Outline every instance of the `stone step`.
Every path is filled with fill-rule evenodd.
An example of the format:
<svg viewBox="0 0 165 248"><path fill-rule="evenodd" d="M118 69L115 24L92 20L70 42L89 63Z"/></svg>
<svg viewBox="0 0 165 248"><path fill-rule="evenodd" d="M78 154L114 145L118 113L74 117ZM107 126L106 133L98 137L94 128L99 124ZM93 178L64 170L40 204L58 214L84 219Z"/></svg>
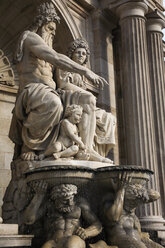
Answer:
<svg viewBox="0 0 165 248"><path fill-rule="evenodd" d="M28 246L26 247L31 247L31 244L32 238L35 236L31 235L0 235L0 247L4 248L5 247L23 247Z"/></svg>
<svg viewBox="0 0 165 248"><path fill-rule="evenodd" d="M0 224L0 235L17 235L18 233L18 225L16 224Z"/></svg>

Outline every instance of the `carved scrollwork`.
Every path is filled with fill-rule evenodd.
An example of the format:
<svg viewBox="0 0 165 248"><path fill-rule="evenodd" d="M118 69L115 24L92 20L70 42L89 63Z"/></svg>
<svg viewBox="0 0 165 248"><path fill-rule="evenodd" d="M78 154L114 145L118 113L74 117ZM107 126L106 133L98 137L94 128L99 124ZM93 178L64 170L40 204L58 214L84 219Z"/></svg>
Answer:
<svg viewBox="0 0 165 248"><path fill-rule="evenodd" d="M15 85L14 80L14 73L11 67L11 65L8 58L5 56L2 50L0 50L0 84L11 86L14 86Z"/></svg>

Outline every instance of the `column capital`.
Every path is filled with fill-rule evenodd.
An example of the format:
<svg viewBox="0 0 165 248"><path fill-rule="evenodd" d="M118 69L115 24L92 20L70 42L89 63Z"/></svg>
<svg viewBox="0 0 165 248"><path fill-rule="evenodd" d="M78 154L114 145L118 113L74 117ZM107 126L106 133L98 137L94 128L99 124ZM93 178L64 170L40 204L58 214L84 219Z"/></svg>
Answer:
<svg viewBox="0 0 165 248"><path fill-rule="evenodd" d="M144 17L148 10L148 8L147 4L142 1L136 1L132 2L129 2L122 4L117 8L117 12L116 12L120 17L120 19L124 19L126 17L137 16Z"/></svg>
<svg viewBox="0 0 165 248"><path fill-rule="evenodd" d="M146 15L147 19L147 31L154 32L158 32L162 33L162 29L165 28L165 20L164 20L158 15L156 9L155 11Z"/></svg>

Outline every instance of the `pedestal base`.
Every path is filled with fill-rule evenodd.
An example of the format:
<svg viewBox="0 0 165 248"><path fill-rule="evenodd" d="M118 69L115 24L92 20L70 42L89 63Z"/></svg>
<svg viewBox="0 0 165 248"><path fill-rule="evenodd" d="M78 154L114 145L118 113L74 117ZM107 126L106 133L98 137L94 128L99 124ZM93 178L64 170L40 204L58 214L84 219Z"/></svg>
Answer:
<svg viewBox="0 0 165 248"><path fill-rule="evenodd" d="M145 229L147 231L153 230L154 231L159 231L157 230L164 231L165 233L165 220L161 217L163 216L147 216L149 217L144 216L146 217L141 217L140 220L141 225L142 229Z"/></svg>
<svg viewBox="0 0 165 248"><path fill-rule="evenodd" d="M165 231L157 231L157 235L160 240L161 240L161 243L164 247L165 245Z"/></svg>
<svg viewBox="0 0 165 248"><path fill-rule="evenodd" d="M0 247L31 247L31 244L32 238L35 236L31 235L0 235Z"/></svg>
<svg viewBox="0 0 165 248"><path fill-rule="evenodd" d="M31 247L32 239L35 236L33 235L18 235L18 225L16 224L0 224L0 247Z"/></svg>
<svg viewBox="0 0 165 248"><path fill-rule="evenodd" d="M130 179L132 185L138 185L140 189L145 188L150 178L152 171L143 168L139 166L113 166L109 164L87 161L78 161L74 160L66 161L50 161L44 160L42 161L14 161L13 166L16 177L11 182L8 188L7 195L4 202L3 218L8 217L10 213L10 209L8 205L9 200L13 200L13 206L19 203L19 206L25 206L24 210L26 214L25 222L23 218L20 222L22 223L32 223L27 230L25 225L20 227L24 234L30 233L35 235L33 242L33 247L40 248L44 242L55 235L54 230L61 230L61 226L56 216L57 212L62 218L65 225L68 220L68 215L74 219L76 209L80 209L79 217L75 220L80 221L80 227L84 228L84 223L88 221L83 214L86 209L91 210L88 212L89 216L92 209L93 216L102 215L101 208L105 208L105 201L108 201L110 195L110 201L114 200L114 195L119 185L119 181L123 176L123 182L129 185ZM37 223L33 222L29 209L39 211L40 209L41 216ZM20 238L13 236L16 240L12 242L10 237L9 241L13 243L15 247L21 245L22 238L28 236L20 236ZM20 216L22 217L21 213L17 210L16 215L17 219L11 223L16 223ZM60 246L63 247L63 242L67 241L62 238L58 237ZM97 234L101 229L99 221L96 228ZM17 197L13 197L13 187L16 186L15 193ZM23 246L27 246L31 243L28 241ZM6 242L4 247L8 247L10 245ZM64 203L70 199L72 203ZM74 236L71 229L70 237ZM38 206L39 209L35 210L34 206ZM28 207L28 211L26 211L26 206ZM37 220L37 211L35 216ZM96 217L95 224L98 221Z"/></svg>
<svg viewBox="0 0 165 248"><path fill-rule="evenodd" d="M17 235L18 233L18 225L16 224L0 224L0 235Z"/></svg>
<svg viewBox="0 0 165 248"><path fill-rule="evenodd" d="M141 217L140 219L141 227L144 232L148 232L149 233L151 238L157 242L158 242L162 245L165 246L165 220L160 216L150 216L146 217Z"/></svg>

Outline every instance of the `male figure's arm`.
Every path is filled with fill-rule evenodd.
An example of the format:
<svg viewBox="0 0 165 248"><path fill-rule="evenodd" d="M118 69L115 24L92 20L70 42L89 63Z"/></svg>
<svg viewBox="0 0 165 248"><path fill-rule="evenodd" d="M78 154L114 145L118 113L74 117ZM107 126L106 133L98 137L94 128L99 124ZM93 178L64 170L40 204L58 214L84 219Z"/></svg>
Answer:
<svg viewBox="0 0 165 248"><path fill-rule="evenodd" d="M100 222L96 216L91 210L89 205L85 199L81 199L79 205L79 206L81 209L82 218L89 224L89 227L84 229L85 228L80 227L77 229L75 234L76 234L82 238L84 240L88 238L97 236L102 230L102 226Z"/></svg>
<svg viewBox="0 0 165 248"><path fill-rule="evenodd" d="M45 194L47 190L47 183L41 181L39 182L35 182L33 186L33 190L35 191L35 194L30 203L26 208L23 213L23 222L28 225L34 224L35 222L42 214L41 212L42 210L39 211L39 209L42 203L45 196Z"/></svg>
<svg viewBox="0 0 165 248"><path fill-rule="evenodd" d="M42 60L44 60L55 66L59 67L61 69L73 72L76 72L82 75L83 75L94 83L103 87L103 85L107 83L105 79L97 75L87 68L78 64L66 56L57 52L48 46L40 36L33 32L29 32L29 33L25 41L25 46L38 58Z"/></svg>
<svg viewBox="0 0 165 248"><path fill-rule="evenodd" d="M125 190L125 186L129 184L131 180L131 177L127 177L129 176L125 173L121 174L119 174L119 175L116 192L115 193L115 198L113 202L110 202L106 204L105 205L103 208L104 215L107 220L110 221L118 222L122 213L123 209L124 202Z"/></svg>

